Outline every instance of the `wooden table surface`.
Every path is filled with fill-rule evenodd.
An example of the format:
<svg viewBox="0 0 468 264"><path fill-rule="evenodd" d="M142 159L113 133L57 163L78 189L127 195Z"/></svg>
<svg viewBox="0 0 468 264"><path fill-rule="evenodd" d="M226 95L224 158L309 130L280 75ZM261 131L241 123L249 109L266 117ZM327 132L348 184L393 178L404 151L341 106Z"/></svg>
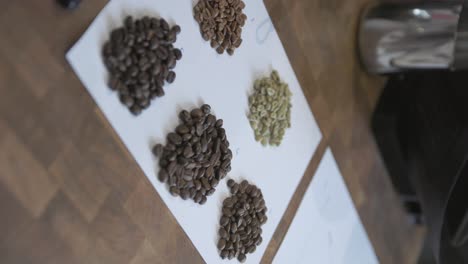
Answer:
<svg viewBox="0 0 468 264"><path fill-rule="evenodd" d="M80 36L105 4L105 0L83 1L79 9L72 12L60 9L53 1L2 1L0 14L0 263L203 263L199 254L110 126L65 60L64 54ZM369 120L385 81L379 77L371 77L363 72L356 56L356 35L358 19L361 9L372 0L265 0L272 19L324 136L263 258L262 263L270 263L280 244L326 148L331 147L377 255L381 263L415 263L425 230L409 225L393 189L369 127Z"/></svg>

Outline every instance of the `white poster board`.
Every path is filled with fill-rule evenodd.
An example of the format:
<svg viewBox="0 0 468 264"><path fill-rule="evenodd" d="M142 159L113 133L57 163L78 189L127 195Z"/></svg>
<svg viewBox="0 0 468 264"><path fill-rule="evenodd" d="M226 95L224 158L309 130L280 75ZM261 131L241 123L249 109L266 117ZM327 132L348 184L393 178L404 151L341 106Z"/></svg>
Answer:
<svg viewBox="0 0 468 264"><path fill-rule="evenodd" d="M177 116L180 109L190 109L203 103L210 104L216 116L224 120L224 127L233 152L232 169L228 176L237 180L246 179L261 188L268 208L268 221L263 227L263 241L254 254L247 254L247 264L259 262L321 138L321 134L267 12L262 1L246 1L245 13L249 17L242 34L244 40L233 56L219 55L201 37L199 27L192 14L193 1L143 0L115 0L108 3L76 44L71 48L66 57L80 79L150 181L206 262L211 263L221 263L216 246L222 200L229 194L225 182L221 182L216 191L203 206L172 197L165 186L158 181L156 176L159 170L156 160L151 153L151 146L157 142L164 143L166 134L174 129L178 121ZM110 30L121 25L125 15L132 15L136 18L146 15L164 17L170 24L177 23L183 29L175 45L183 51L183 56L175 69L177 77L174 83L165 86L165 96L154 100L151 106L136 118L119 102L117 94L107 87L108 76L101 57L102 44L109 38ZM246 117L248 106L248 96L252 90L253 80L276 68L284 81L288 83L292 92L292 128L288 129L280 147L263 147L255 141L252 130Z"/></svg>
<svg viewBox="0 0 468 264"><path fill-rule="evenodd" d="M351 198L336 163L329 148L325 154L293 220L285 237L274 259L274 263L307 264L311 263L330 264L374 264L378 261L354 206Z"/></svg>

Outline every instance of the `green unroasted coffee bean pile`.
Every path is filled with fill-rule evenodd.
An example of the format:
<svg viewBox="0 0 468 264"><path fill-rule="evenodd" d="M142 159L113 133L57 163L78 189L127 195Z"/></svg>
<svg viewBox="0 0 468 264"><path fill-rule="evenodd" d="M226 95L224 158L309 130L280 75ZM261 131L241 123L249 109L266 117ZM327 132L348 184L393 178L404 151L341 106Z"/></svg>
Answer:
<svg viewBox="0 0 468 264"><path fill-rule="evenodd" d="M124 21L124 26L114 29L110 35L110 40L105 43L103 49L103 54L104 62L110 74L109 83L109 87L119 93L120 101L130 110L132 114L137 115L150 106L152 99L163 96L164 92L163 87L165 82L170 83L174 82L176 75L174 71L177 60L181 59L182 55L181 50L173 47L181 28L177 25L170 27L166 20L146 16L141 19L134 20L131 16L127 16Z"/></svg>
<svg viewBox="0 0 468 264"><path fill-rule="evenodd" d="M237 256L237 258L241 263L246 261L246 254L255 252L256 248L262 243L262 230L261 226L266 223L267 219L266 213L267 209L263 195L260 189L254 185L250 184L245 180L239 184L230 178L227 183L232 195L223 201L222 214L220 221L219 238L217 246L222 259L232 259Z"/></svg>
<svg viewBox="0 0 468 264"><path fill-rule="evenodd" d="M241 45L242 41L241 35L242 33L242 28L245 24L247 17L243 12L246 4L241 0L200 0L194 8L194 18L199 23L201 32L203 39L210 42L211 47L215 49L219 54L223 54L225 50L229 55L233 55L235 49Z"/></svg>
<svg viewBox="0 0 468 264"><path fill-rule="evenodd" d="M227 174L231 169L232 152L229 148L229 142L226 137L222 119L217 119L211 112L211 107L205 103L201 108L196 108L190 111L182 110L179 115L180 123L176 128L175 131L167 135L167 143L164 147L160 144L153 146L153 154L159 158L160 171L157 178L162 182L168 184L170 193L176 197L180 197L184 200L191 199L196 203L203 204L207 202L207 197L213 194L218 184Z"/></svg>
<svg viewBox="0 0 468 264"><path fill-rule="evenodd" d="M259 142L264 146L268 145L276 146L280 145L285 133L286 128L291 127L291 98L292 94L289 89L287 84L281 81L276 70L274 70L269 77L262 78L255 81L253 94L249 98L249 111L248 118L255 135L255 140Z"/></svg>

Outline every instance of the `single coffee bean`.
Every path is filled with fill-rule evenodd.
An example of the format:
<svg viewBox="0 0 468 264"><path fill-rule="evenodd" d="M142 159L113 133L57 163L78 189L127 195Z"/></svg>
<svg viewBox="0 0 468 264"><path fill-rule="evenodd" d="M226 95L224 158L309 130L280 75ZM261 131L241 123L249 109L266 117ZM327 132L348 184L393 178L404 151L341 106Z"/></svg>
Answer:
<svg viewBox="0 0 468 264"><path fill-rule="evenodd" d="M173 83L176 77L176 75L174 71L170 71L167 76L166 79L167 82L169 83Z"/></svg>
<svg viewBox="0 0 468 264"><path fill-rule="evenodd" d="M198 191L199 192L203 195L201 196L206 196L206 189L203 188Z"/></svg>
<svg viewBox="0 0 468 264"><path fill-rule="evenodd" d="M180 60L182 57L182 53L180 49L175 48L174 50L173 48L173 53L176 59L176 60Z"/></svg>
<svg viewBox="0 0 468 264"><path fill-rule="evenodd" d="M206 193L206 196L211 196L216 190L213 188L209 189Z"/></svg>
<svg viewBox="0 0 468 264"><path fill-rule="evenodd" d="M250 253L254 253L256 249L256 246L254 245L252 245L248 247L247 251Z"/></svg>
<svg viewBox="0 0 468 264"><path fill-rule="evenodd" d="M193 136L189 133L187 133L182 136L184 142L189 141L192 137Z"/></svg>
<svg viewBox="0 0 468 264"><path fill-rule="evenodd" d="M200 180L196 180L192 182L194 182L194 185L197 190L201 190L202 186L202 184Z"/></svg>
<svg viewBox="0 0 468 264"><path fill-rule="evenodd" d="M224 239L220 239L218 242L217 246L219 250L223 250L225 248L226 244L226 240Z"/></svg>
<svg viewBox="0 0 468 264"><path fill-rule="evenodd" d="M228 259L230 260L234 258L235 256L235 251L233 250L229 250Z"/></svg>
<svg viewBox="0 0 468 264"><path fill-rule="evenodd" d="M221 128L223 124L223 120L222 119L218 119L216 122L215 126L218 128Z"/></svg>
<svg viewBox="0 0 468 264"><path fill-rule="evenodd" d="M212 188L218 187L217 186L218 184L218 180L217 179L213 179L210 184Z"/></svg>
<svg viewBox="0 0 468 264"><path fill-rule="evenodd" d="M142 109L141 108L140 106L135 104L134 106L133 104L130 108L130 112L131 110L132 114L137 115L141 114Z"/></svg>
<svg viewBox="0 0 468 264"><path fill-rule="evenodd" d="M188 182L192 182L193 176L190 174L184 174L182 177L184 178L182 179Z"/></svg>
<svg viewBox="0 0 468 264"><path fill-rule="evenodd" d="M163 183L167 181L168 177L168 174L166 170L165 169L161 169L158 174L158 177L159 181L163 182Z"/></svg>
<svg viewBox="0 0 468 264"><path fill-rule="evenodd" d="M223 54L225 50L226 49L222 46L218 46L216 49L216 52L219 54Z"/></svg>
<svg viewBox="0 0 468 264"><path fill-rule="evenodd" d="M168 140L174 144L176 145L180 145L182 143L182 139L178 134L174 133L169 133L168 136Z"/></svg>
<svg viewBox="0 0 468 264"><path fill-rule="evenodd" d="M177 163L182 166L184 167L189 163L188 159L181 155L180 154L182 153L183 149L180 147L176 149L176 152L178 156L177 157Z"/></svg>
<svg viewBox="0 0 468 264"><path fill-rule="evenodd" d="M238 192L239 188L239 184L236 183L235 182L231 188L231 192L232 194L236 194Z"/></svg>
<svg viewBox="0 0 468 264"><path fill-rule="evenodd" d="M168 55L168 57L166 61L167 62L166 65L168 69L172 69L175 68L176 64L177 64L177 60L175 56L171 51Z"/></svg>
<svg viewBox="0 0 468 264"><path fill-rule="evenodd" d="M239 208L237 211L237 215L242 216L246 213L245 209L243 208Z"/></svg>
<svg viewBox="0 0 468 264"><path fill-rule="evenodd" d="M240 263L244 263L246 260L246 255L244 254L239 254L238 256L238 260Z"/></svg>
<svg viewBox="0 0 468 264"><path fill-rule="evenodd" d="M185 147L183 151L183 154L185 158L190 158L194 155L191 145L190 147L189 145Z"/></svg>
<svg viewBox="0 0 468 264"><path fill-rule="evenodd" d="M207 190L211 189L211 186L208 180L206 179L208 178L202 178L201 180L203 187Z"/></svg>
<svg viewBox="0 0 468 264"><path fill-rule="evenodd" d="M207 199L208 198L204 195L202 195L202 197L200 201L199 200L199 204L203 205L204 204L206 203Z"/></svg>
<svg viewBox="0 0 468 264"><path fill-rule="evenodd" d="M170 186L170 191L171 195L173 195L175 197L179 196L180 191L177 187L173 186L171 188Z"/></svg>
<svg viewBox="0 0 468 264"><path fill-rule="evenodd" d="M222 216L220 220L220 225L222 226L226 226L229 222L229 218L225 216Z"/></svg>
<svg viewBox="0 0 468 264"><path fill-rule="evenodd" d="M166 20L165 20L161 18L160 21L160 26L164 31L168 31L169 29L169 25Z"/></svg>
<svg viewBox="0 0 468 264"><path fill-rule="evenodd" d="M255 245L258 246L262 243L262 237L260 236L259 235L255 241Z"/></svg>
<svg viewBox="0 0 468 264"><path fill-rule="evenodd" d="M227 250L222 250L220 254L220 255L222 259L226 259L228 257L229 251Z"/></svg>
<svg viewBox="0 0 468 264"><path fill-rule="evenodd" d="M234 222L232 222L231 225L231 231L230 229L231 233L236 233L237 231L237 224Z"/></svg>
<svg viewBox="0 0 468 264"><path fill-rule="evenodd" d="M251 234L251 226L247 226L246 228L246 232L248 235Z"/></svg>
<svg viewBox="0 0 468 264"><path fill-rule="evenodd" d="M223 202L223 206L227 208L232 208L236 202L232 199L230 198L226 198Z"/></svg>
<svg viewBox="0 0 468 264"><path fill-rule="evenodd" d="M200 203L200 202L202 199L203 195L200 193L198 191L194 198L194 202L196 203Z"/></svg>
<svg viewBox="0 0 468 264"><path fill-rule="evenodd" d="M163 146L160 144L156 144L153 148L152 150L153 154L157 157L160 157L163 152Z"/></svg>
<svg viewBox="0 0 468 264"><path fill-rule="evenodd" d="M203 111L200 109L198 108L196 108L192 110L191 113L190 112L192 118L199 118L203 116Z"/></svg>
<svg viewBox="0 0 468 264"><path fill-rule="evenodd" d="M230 178L227 182L227 185L230 189L235 183L235 181L231 179Z"/></svg>
<svg viewBox="0 0 468 264"><path fill-rule="evenodd" d="M226 244L225 248L230 250L231 248L232 250L233 246L232 242L228 236L228 239L226 240Z"/></svg>
<svg viewBox="0 0 468 264"><path fill-rule="evenodd" d="M189 198L190 194L188 189L182 189L181 193L180 191L180 196L183 200L187 200Z"/></svg>
<svg viewBox="0 0 468 264"><path fill-rule="evenodd" d="M172 27L172 30L177 34L178 34L182 31L181 30L180 26L176 25Z"/></svg>
<svg viewBox="0 0 468 264"><path fill-rule="evenodd" d="M219 233L220 237L225 238L229 237L228 236L228 232L222 227L219 229Z"/></svg>
<svg viewBox="0 0 468 264"><path fill-rule="evenodd" d="M194 198L196 194L196 192L195 188L191 187L190 189L189 187L189 197L190 199L194 199Z"/></svg>
<svg viewBox="0 0 468 264"><path fill-rule="evenodd" d="M185 134L190 132L190 130L186 125L182 124L178 126L177 125L176 132L179 133L181 135Z"/></svg>
<svg viewBox="0 0 468 264"><path fill-rule="evenodd" d="M211 109L210 105L206 104L205 104L201 106L201 109L205 115L210 114Z"/></svg>
<svg viewBox="0 0 468 264"><path fill-rule="evenodd" d="M232 215L232 210L227 207L226 207L222 209L224 215L228 217L231 217Z"/></svg>

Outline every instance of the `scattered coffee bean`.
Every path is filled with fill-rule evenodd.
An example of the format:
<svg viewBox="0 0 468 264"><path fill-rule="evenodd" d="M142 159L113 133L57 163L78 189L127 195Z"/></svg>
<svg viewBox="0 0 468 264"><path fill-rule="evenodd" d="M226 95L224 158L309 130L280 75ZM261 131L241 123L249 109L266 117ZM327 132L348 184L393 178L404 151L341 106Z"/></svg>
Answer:
<svg viewBox="0 0 468 264"><path fill-rule="evenodd" d="M227 164L231 163L232 155L232 151L228 148L229 144L222 126L215 125L223 122L217 119L211 112L211 107L206 104L190 111L182 110L179 114L180 124L176 127L175 132L168 133L167 138L167 142L165 146L158 144L153 147L153 154L159 158L160 171L157 178L162 182L168 184L170 193L174 196L180 196L183 200L191 199L196 203L203 205L207 202L207 196L213 195L219 182L227 175ZM226 147L227 151L222 151L221 145Z"/></svg>
<svg viewBox="0 0 468 264"><path fill-rule="evenodd" d="M285 134L285 130L291 126L291 97L292 95L287 84L281 81L277 72L274 70L269 77L262 78L255 81L253 94L249 98L249 111L248 118L255 135L255 140L259 142L264 146L268 144L274 146L279 146Z"/></svg>
<svg viewBox="0 0 468 264"><path fill-rule="evenodd" d="M139 115L142 111L150 106L151 100L164 95L163 87L165 82L172 83L177 76L173 70L177 60L181 59L182 55L181 51L173 46L176 41L176 35L180 32L180 28L177 24L171 28L164 19L151 18L146 16L140 19L134 20L131 16L127 16L124 20L124 25L113 30L110 35L110 39L104 44L102 52L104 63L110 73L109 82L109 87L119 93L120 101L135 115Z"/></svg>
<svg viewBox="0 0 468 264"><path fill-rule="evenodd" d="M222 54L226 51L229 55L233 55L235 49L241 45L242 41L241 35L242 33L242 27L246 24L247 16L242 12L246 4L241 0L200 0L194 8L194 18L199 24L201 33L204 40L209 41L212 48L216 49L217 53Z"/></svg>
<svg viewBox="0 0 468 264"><path fill-rule="evenodd" d="M226 258L231 259L237 256L238 261L242 263L246 261L246 254L255 252L257 246L259 246L262 242L261 234L262 230L261 226L266 222L267 218L266 213L267 211L261 190L254 185L250 184L245 180L238 184L234 180L230 179L227 184L231 191L232 195L223 201L222 214L220 221L219 238L217 247L220 251L220 255L222 259Z"/></svg>

